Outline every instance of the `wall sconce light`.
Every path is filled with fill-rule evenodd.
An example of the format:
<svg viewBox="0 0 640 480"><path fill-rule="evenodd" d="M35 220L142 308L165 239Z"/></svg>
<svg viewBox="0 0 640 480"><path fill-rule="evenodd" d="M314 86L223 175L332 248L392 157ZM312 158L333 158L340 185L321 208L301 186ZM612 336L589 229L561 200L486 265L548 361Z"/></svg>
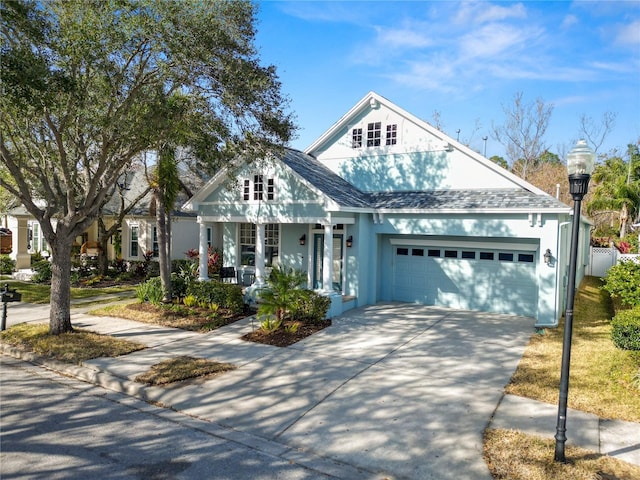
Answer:
<svg viewBox="0 0 640 480"><path fill-rule="evenodd" d="M546 251L543 256L544 262L544 263L548 265L551 264L553 257L551 252L550 249L546 249Z"/></svg>
<svg viewBox="0 0 640 480"><path fill-rule="evenodd" d="M353 237L351 236L349 236L346 241L346 245L349 249L350 248L353 246Z"/></svg>
<svg viewBox="0 0 640 480"><path fill-rule="evenodd" d="M454 148L452 144L448 143L446 143L445 146L445 151L448 152L453 152Z"/></svg>
<svg viewBox="0 0 640 480"><path fill-rule="evenodd" d="M306 234L303 234L299 239L299 244L302 246L304 246L306 242Z"/></svg>

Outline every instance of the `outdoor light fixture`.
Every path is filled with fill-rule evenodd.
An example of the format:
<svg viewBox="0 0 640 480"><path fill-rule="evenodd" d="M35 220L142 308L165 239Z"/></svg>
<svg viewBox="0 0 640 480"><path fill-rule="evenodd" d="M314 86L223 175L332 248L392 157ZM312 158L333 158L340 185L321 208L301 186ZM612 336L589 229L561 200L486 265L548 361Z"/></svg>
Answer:
<svg viewBox="0 0 640 480"><path fill-rule="evenodd" d="M572 223L572 233L570 250L569 271L565 317L562 358L560 383L559 388L559 400L556 433L555 461L565 463L566 421L569 379L572 332L573 312L575 292L576 269L580 218L581 202L588 189L589 180L595 166L595 154L588 146L585 140L580 140L567 156L567 164L570 193L574 201L574 207Z"/></svg>
<svg viewBox="0 0 640 480"><path fill-rule="evenodd" d="M548 265L551 263L553 257L550 249L546 249L546 251L543 256L544 260L544 263Z"/></svg>
<svg viewBox="0 0 640 480"><path fill-rule="evenodd" d="M350 248L353 246L353 237L351 236L349 236L346 241L346 245L349 249Z"/></svg>
<svg viewBox="0 0 640 480"><path fill-rule="evenodd" d="M299 239L299 244L302 246L304 246L306 242L306 234L303 234Z"/></svg>

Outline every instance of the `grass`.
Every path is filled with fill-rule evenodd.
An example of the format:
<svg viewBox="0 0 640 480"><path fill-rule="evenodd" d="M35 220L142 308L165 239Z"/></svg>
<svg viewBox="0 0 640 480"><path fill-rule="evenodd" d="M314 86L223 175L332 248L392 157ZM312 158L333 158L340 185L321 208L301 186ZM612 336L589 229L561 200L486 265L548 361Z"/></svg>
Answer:
<svg viewBox="0 0 640 480"><path fill-rule="evenodd" d="M604 418L640 422L640 393L636 380L640 365L640 353L617 349L611 340L610 320L612 315L611 304L607 293L600 289L601 281L594 277L586 277L579 288L575 302L568 407L595 414ZM544 335L533 335L514 375L505 390L509 393L553 404L557 403L562 349L563 323L559 328L547 330Z"/></svg>
<svg viewBox="0 0 640 480"><path fill-rule="evenodd" d="M600 278L586 277L578 290L575 302L568 406L606 418L640 422L640 391L637 378L640 367L640 352L624 351L616 348L611 339L612 306L608 293L602 290ZM486 430L485 435L485 459L495 479L526 480L570 479L583 480L628 480L640 478L640 467L590 451L566 446L567 465L554 462L555 439L547 439L509 430ZM533 335L515 373L505 390L509 393L557 405L564 323L556 329L549 329L542 335Z"/></svg>
<svg viewBox="0 0 640 480"><path fill-rule="evenodd" d="M101 316L111 316L174 328L205 333L244 318L247 314L234 314L224 309L220 309L215 312L209 309L197 307L188 307L176 304L155 306L149 303L131 302L133 303L109 305L89 311L91 314Z"/></svg>
<svg viewBox="0 0 640 480"><path fill-rule="evenodd" d="M136 377L135 381L151 385L164 385L196 377L210 376L232 370L236 368L234 365L186 356L182 356L166 360L156 365L152 366L150 370Z"/></svg>
<svg viewBox="0 0 640 480"><path fill-rule="evenodd" d="M526 480L635 480L640 478L640 467L621 461L617 459L575 447L567 446L565 452L570 462L566 464L553 461L555 439L546 439L509 430L489 430L485 431L485 458L490 471L495 479Z"/></svg>
<svg viewBox="0 0 640 480"><path fill-rule="evenodd" d="M142 344L119 339L106 335L100 335L89 331L79 330L59 335L49 335L49 324L37 324L23 323L14 326L5 331L0 333L0 338L2 342L32 353L65 362L78 364L90 359L102 357L114 357L127 354L145 348Z"/></svg>
<svg viewBox="0 0 640 480"><path fill-rule="evenodd" d="M50 303L50 285L46 284L41 284L12 280L8 280L1 285L4 289L4 283L8 283L10 289L14 289L21 293L23 302L38 304L46 304ZM104 295L123 294L127 294L135 292L135 286L128 285L120 286L100 288L81 288L71 287L71 300L77 300L84 299Z"/></svg>

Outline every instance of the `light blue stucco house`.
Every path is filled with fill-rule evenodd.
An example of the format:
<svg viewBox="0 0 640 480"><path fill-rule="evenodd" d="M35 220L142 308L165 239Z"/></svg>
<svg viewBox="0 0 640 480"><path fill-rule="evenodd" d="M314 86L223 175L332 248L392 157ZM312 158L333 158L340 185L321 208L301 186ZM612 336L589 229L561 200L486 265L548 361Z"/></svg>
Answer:
<svg viewBox="0 0 640 480"><path fill-rule="evenodd" d="M235 267L240 283L262 286L271 265L284 265L307 271L308 285L332 297L331 317L354 307L389 301L414 302L422 304L535 317L537 326L555 326L564 310L572 209L372 91L303 152L287 148L281 158L257 160L234 171L232 183L227 171L220 172L183 206L196 213L200 229L200 251L204 253L209 244L223 248L225 266ZM578 263L578 283L588 259L588 225L582 222Z"/></svg>

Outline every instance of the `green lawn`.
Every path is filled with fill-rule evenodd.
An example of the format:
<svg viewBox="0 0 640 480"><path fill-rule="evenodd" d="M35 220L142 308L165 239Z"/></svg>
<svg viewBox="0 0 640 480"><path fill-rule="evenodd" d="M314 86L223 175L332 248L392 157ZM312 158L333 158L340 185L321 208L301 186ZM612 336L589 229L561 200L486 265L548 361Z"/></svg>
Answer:
<svg viewBox="0 0 640 480"><path fill-rule="evenodd" d="M2 280L2 289L7 282L10 289L14 289L21 293L23 302L39 304L46 304L50 302L50 285L28 282L12 280ZM131 293L135 291L135 286L127 285L123 286L100 288L71 288L71 299L73 300L89 298L108 294Z"/></svg>
<svg viewBox="0 0 640 480"><path fill-rule="evenodd" d="M608 293L601 289L602 281L595 277L586 277L580 287L575 300L568 407L595 414L607 418L640 422L640 391L638 383L638 375L640 368L640 352L621 350L612 343L610 321L612 314L611 304ZM533 336L515 373L506 389L510 393L554 404L558 402L558 392L564 323L556 329L547 329L544 335Z"/></svg>

